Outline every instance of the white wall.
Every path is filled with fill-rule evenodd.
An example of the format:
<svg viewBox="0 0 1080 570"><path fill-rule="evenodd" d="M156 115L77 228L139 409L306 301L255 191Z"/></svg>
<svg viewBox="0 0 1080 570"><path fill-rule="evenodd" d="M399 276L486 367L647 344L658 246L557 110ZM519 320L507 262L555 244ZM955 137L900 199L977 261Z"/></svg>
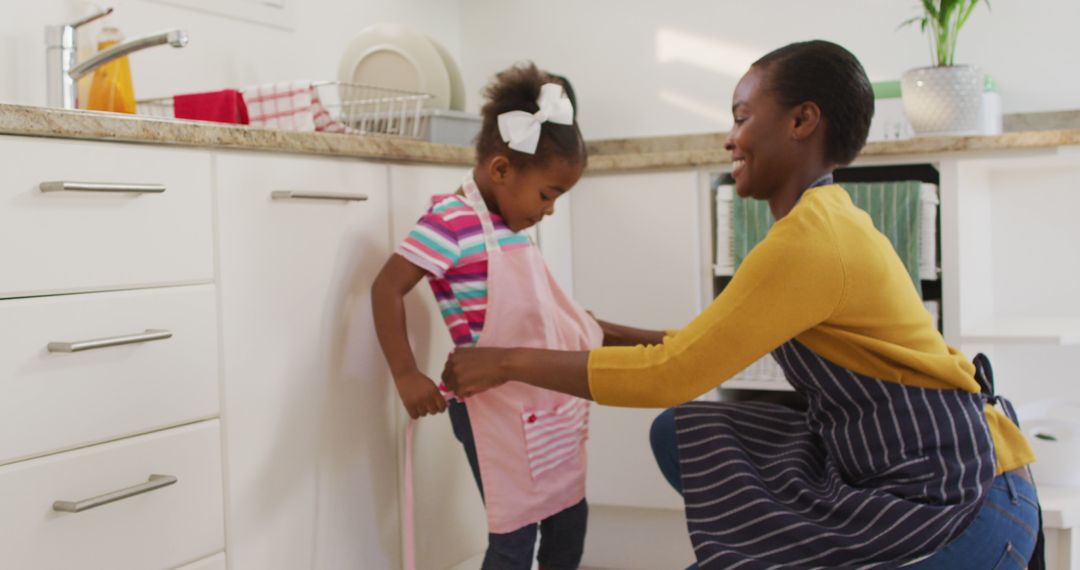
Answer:
<svg viewBox="0 0 1080 570"><path fill-rule="evenodd" d="M460 0L288 0L292 18L286 29L144 0L95 0L117 9L108 19L129 38L178 26L187 30L191 41L184 49L157 47L131 55L130 59L137 98L144 98L294 79L336 79L338 61L349 41L363 28L374 23L386 21L404 24L432 37L457 58L460 52ZM45 61L44 26L72 21L85 13L85 3L79 0L0 0L0 69L0 102L34 105L45 104ZM243 0L217 0L238 3Z"/></svg>
<svg viewBox="0 0 1080 570"><path fill-rule="evenodd" d="M493 73L519 59L533 59L542 67L569 76L577 91L586 139L723 131L730 127L730 97L736 81L751 62L771 50L794 41L818 38L839 42L859 56L872 80L898 79L903 70L930 64L927 42L916 28L897 29L899 23L915 14L916 0L754 0L671 0L660 2L613 0L550 0L541 4L502 0L462 0L462 57L465 77L475 109L478 91ZM1073 42L1075 24L1080 20L1080 3L1073 0L1039 0L1037 11L1030 2L993 2L992 12L980 4L960 37L957 62L979 64L999 82L1005 113L1074 109L1080 105L1080 51Z"/></svg>

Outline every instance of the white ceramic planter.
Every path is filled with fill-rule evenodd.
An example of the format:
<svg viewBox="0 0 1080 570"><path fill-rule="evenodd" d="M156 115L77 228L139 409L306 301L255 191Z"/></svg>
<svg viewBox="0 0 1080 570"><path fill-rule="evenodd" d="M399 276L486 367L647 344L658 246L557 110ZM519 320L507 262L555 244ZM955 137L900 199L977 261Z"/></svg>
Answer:
<svg viewBox="0 0 1080 570"><path fill-rule="evenodd" d="M966 135L982 133L981 112L984 76L981 70L974 66L959 65L955 66L929 67L913 69L904 73L901 78L901 89L905 112L916 134L923 136L942 135Z"/></svg>

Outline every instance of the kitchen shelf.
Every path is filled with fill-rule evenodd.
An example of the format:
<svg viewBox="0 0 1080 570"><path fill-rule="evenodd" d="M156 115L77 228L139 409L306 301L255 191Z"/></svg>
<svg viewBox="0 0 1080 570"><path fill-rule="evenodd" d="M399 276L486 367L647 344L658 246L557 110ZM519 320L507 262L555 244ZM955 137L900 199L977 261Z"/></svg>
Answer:
<svg viewBox="0 0 1080 570"><path fill-rule="evenodd" d="M1007 319L998 319L986 326L978 327L969 332L961 335L962 342L974 344L1037 344L1060 345L1080 345L1080 318L1011 318Z"/></svg>

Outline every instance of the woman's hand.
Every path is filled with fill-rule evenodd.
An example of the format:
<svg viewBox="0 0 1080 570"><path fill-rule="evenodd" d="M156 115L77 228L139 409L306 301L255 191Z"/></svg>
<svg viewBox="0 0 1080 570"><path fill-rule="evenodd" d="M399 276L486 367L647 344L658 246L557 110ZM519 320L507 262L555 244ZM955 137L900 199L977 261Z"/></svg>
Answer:
<svg viewBox="0 0 1080 570"><path fill-rule="evenodd" d="M448 358L442 376L442 380L451 391L460 397L464 398L498 386L508 381L503 372L503 364L512 349L496 348L457 348Z"/></svg>
<svg viewBox="0 0 1080 570"><path fill-rule="evenodd" d="M400 398L410 417L414 419L427 415L433 415L443 412L448 408L444 397L437 386L431 379L419 372L415 372L395 379L395 384L398 390Z"/></svg>

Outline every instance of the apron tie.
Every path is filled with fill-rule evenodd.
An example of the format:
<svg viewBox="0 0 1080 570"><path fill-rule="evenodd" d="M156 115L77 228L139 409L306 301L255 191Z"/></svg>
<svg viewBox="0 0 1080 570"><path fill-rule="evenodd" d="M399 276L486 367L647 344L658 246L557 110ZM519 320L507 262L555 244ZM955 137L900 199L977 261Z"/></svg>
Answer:
<svg viewBox="0 0 1080 570"><path fill-rule="evenodd" d="M983 352L976 355L973 361L975 368L975 378L981 388L983 400L991 406L999 405L1005 414L1015 425L1019 426L1019 420L1014 407L1010 400L1002 396L996 394L992 367L989 359Z"/></svg>

